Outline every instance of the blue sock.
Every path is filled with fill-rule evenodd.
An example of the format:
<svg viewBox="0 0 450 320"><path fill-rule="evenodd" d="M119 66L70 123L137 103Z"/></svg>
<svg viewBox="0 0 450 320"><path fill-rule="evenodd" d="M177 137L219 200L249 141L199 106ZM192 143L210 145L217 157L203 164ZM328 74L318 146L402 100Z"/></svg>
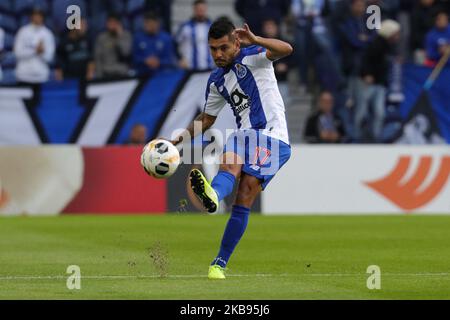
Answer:
<svg viewBox="0 0 450 320"><path fill-rule="evenodd" d="M234 205L232 211L231 216L226 227L222 240L220 250L217 256L213 261L211 265L217 264L224 268L225 268L228 261L235 248L245 231L247 226L249 217L250 209L238 205Z"/></svg>
<svg viewBox="0 0 450 320"><path fill-rule="evenodd" d="M236 179L234 175L226 171L219 171L219 172L213 180L211 185L215 190L218 195L219 201L219 202L222 200L232 192L235 184Z"/></svg>

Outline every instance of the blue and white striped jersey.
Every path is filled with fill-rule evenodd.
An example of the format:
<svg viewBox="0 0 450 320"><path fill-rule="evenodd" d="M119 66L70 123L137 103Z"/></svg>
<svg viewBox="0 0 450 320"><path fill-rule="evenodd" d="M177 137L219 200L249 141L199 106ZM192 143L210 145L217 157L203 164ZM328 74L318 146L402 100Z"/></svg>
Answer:
<svg viewBox="0 0 450 320"><path fill-rule="evenodd" d="M179 47L179 51L188 64L190 70L199 70L214 69L214 63L210 53L208 41L208 33L211 25L211 21L207 20L203 22L199 22L192 19L182 24L176 36L176 40Z"/></svg>
<svg viewBox="0 0 450 320"><path fill-rule="evenodd" d="M207 85L206 96L206 100L204 111L207 115L217 116L222 109L226 104L230 105L235 116L238 129L244 130L249 129L260 130L264 134L289 144L289 140L285 114L285 109L283 100L279 91L275 75L272 61L267 58L265 48L258 46L252 46L241 49L240 53L235 59L231 67L225 68L217 68L212 72Z"/></svg>

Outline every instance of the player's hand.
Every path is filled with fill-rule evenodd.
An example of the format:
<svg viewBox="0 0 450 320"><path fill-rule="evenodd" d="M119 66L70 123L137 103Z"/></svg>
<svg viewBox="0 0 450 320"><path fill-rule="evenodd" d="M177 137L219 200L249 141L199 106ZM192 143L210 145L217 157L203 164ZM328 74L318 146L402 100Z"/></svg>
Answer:
<svg viewBox="0 0 450 320"><path fill-rule="evenodd" d="M251 31L248 25L249 24L244 24L244 28L239 28L234 31L235 35L237 36L240 43L244 46L248 46L254 44L256 44L257 40L257 36L254 35Z"/></svg>
<svg viewBox="0 0 450 320"><path fill-rule="evenodd" d="M55 77L56 81L63 81L64 79L63 73L62 69L59 68L55 70Z"/></svg>
<svg viewBox="0 0 450 320"><path fill-rule="evenodd" d="M45 50L44 45L42 41L41 40L36 48L36 52L38 55L42 54Z"/></svg>
<svg viewBox="0 0 450 320"><path fill-rule="evenodd" d="M442 45L439 47L439 51L442 56L448 53L446 52L449 51L450 51L450 44L445 44L447 45Z"/></svg>
<svg viewBox="0 0 450 320"><path fill-rule="evenodd" d="M156 57L153 56L146 59L145 62L148 67L152 69L156 69L159 68L160 64L160 60Z"/></svg>
<svg viewBox="0 0 450 320"><path fill-rule="evenodd" d="M185 70L189 69L189 66L187 61L185 60L187 59L181 59L179 62L179 66L180 68Z"/></svg>
<svg viewBox="0 0 450 320"><path fill-rule="evenodd" d="M375 78L371 75L366 75L363 79L366 84L370 85L374 84L375 80Z"/></svg>

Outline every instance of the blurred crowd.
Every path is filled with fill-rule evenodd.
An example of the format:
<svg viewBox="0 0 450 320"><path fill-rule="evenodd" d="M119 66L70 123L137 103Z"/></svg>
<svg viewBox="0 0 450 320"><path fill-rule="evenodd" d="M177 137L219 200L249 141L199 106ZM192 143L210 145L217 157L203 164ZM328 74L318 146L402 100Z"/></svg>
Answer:
<svg viewBox="0 0 450 320"><path fill-rule="evenodd" d="M450 0L236 0L230 2L238 16L248 23L254 34L285 39L295 46L295 54L274 64L283 97L290 97L288 79L292 70L296 73L295 89L301 94L312 93L316 96L317 106L307 123L305 134L308 141L314 143L363 142L381 142L387 100L401 100L401 64L407 62L434 67L450 48L450 29L449 24ZM9 83L43 83L50 80L77 79L110 79L132 76L149 76L162 70L178 68L190 70L211 70L214 66L208 49L207 34L211 21L206 0L192 1L192 16L172 30L172 11L175 4L170 0L0 0L0 80ZM72 4L79 5L82 13L80 28L69 30L66 26L66 8ZM366 8L376 4L381 14L381 24L376 26L377 19Z"/></svg>

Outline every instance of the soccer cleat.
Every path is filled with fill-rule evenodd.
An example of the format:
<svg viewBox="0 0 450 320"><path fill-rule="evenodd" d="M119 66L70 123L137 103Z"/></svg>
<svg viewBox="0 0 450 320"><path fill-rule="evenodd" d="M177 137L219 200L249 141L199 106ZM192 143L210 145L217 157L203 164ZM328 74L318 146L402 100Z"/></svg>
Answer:
<svg viewBox="0 0 450 320"><path fill-rule="evenodd" d="M216 191L212 188L210 184L201 172L197 169L193 169L190 173L190 179L191 187L194 193L195 193L202 203L204 208L210 213L216 213L219 205L218 197Z"/></svg>
<svg viewBox="0 0 450 320"><path fill-rule="evenodd" d="M209 267L208 278L212 280L219 280L224 279L226 278L224 272L225 269L218 265L213 265Z"/></svg>

